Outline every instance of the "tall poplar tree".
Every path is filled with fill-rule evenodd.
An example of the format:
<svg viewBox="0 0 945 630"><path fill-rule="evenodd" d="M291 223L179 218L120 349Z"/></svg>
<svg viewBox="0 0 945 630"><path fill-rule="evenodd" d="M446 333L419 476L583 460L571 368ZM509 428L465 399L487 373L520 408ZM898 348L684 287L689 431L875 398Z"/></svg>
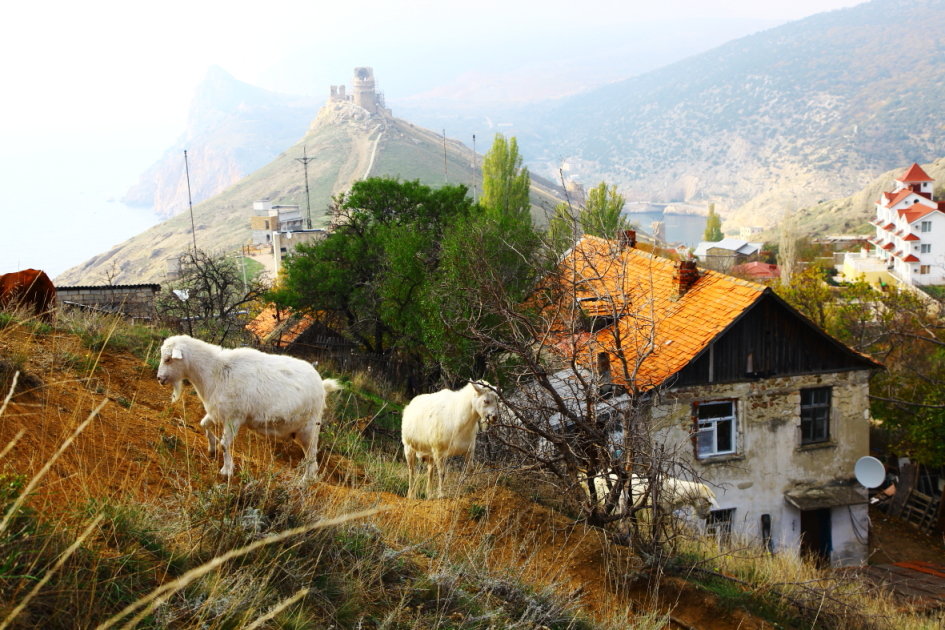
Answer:
<svg viewBox="0 0 945 630"><path fill-rule="evenodd" d="M706 227L704 233L704 240L710 242L716 242L721 241L724 237L721 227L722 223L721 217L715 212L715 204L710 202L706 222Z"/></svg>
<svg viewBox="0 0 945 630"><path fill-rule="evenodd" d="M483 179L483 191L480 202L487 214L495 218L503 215L521 218L530 216L530 202L529 198L530 178L528 171L522 164L522 158L518 151L516 138L512 137L507 140L502 134L496 134L491 148L484 158L482 167Z"/></svg>

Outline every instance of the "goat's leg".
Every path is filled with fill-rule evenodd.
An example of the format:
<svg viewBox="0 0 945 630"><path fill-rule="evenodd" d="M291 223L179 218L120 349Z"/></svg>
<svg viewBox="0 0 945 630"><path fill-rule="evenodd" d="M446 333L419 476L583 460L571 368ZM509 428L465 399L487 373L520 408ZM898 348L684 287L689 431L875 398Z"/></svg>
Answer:
<svg viewBox="0 0 945 630"><path fill-rule="evenodd" d="M410 446L404 444L404 453L406 461L408 474L408 485L407 498L412 499L416 497L415 477L416 453Z"/></svg>
<svg viewBox="0 0 945 630"><path fill-rule="evenodd" d="M318 464L316 456L321 425L321 421L317 421L302 428L297 434L297 438L301 443L305 455L304 460L304 467L303 480L313 479L317 476Z"/></svg>
<svg viewBox="0 0 945 630"><path fill-rule="evenodd" d="M211 458L215 458L216 454L218 441L216 436L213 432L213 421L210 415L206 414L199 424L205 431L208 442L208 453Z"/></svg>
<svg viewBox="0 0 945 630"><path fill-rule="evenodd" d="M437 470L438 486L436 497L441 498L445 497L444 490L444 482L446 458L440 454L435 454L433 457L433 461Z"/></svg>
<svg viewBox="0 0 945 630"><path fill-rule="evenodd" d="M232 454L232 446L240 425L229 421L224 421L223 426L222 437L220 441L223 451L224 464L219 473L227 477L233 476L234 464Z"/></svg>

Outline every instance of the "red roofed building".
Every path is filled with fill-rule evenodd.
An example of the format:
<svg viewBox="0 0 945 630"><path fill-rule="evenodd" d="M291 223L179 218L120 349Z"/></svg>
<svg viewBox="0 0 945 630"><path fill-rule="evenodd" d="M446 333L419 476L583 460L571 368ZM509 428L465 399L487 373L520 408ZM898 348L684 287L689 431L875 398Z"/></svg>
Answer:
<svg viewBox="0 0 945 630"><path fill-rule="evenodd" d="M586 236L563 258L555 281L564 290L544 289L548 302L540 307L548 320L552 346L562 358L562 370L555 375L566 389L596 377L618 395L646 401L654 442L684 458L693 472L714 488L720 508L710 513L706 527L731 531L766 544L772 549L793 552L805 547L837 566L866 562L867 502L865 489L852 481L855 461L868 453L868 377L879 365L833 339L765 286L710 270L698 269L694 261L672 261L618 242ZM810 549L811 541L831 541L820 549Z"/></svg>
<svg viewBox="0 0 945 630"><path fill-rule="evenodd" d="M904 174L895 180L893 191L883 193L876 203L876 217L872 222L876 227L876 236L871 241L877 246L876 253L890 274L901 282L913 285L945 285L945 205L933 199L933 189L935 181L915 162Z"/></svg>

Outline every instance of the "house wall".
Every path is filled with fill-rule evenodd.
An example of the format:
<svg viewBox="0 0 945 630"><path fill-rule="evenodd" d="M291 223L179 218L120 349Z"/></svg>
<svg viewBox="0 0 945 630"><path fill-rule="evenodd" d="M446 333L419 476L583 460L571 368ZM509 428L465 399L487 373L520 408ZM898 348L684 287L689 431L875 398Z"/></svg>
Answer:
<svg viewBox="0 0 945 630"><path fill-rule="evenodd" d="M826 485L834 481L850 482L856 460L868 453L868 370L853 370L845 372L760 379L748 382L684 387L664 392L652 412L657 443L676 448L679 455L693 461L694 472L715 488L720 509L735 508L733 532L761 542L761 515L770 514L773 550L798 551L800 536L800 511L786 502L785 493L809 485ZM723 399L736 399L737 425L737 453L700 460L695 456L693 403ZM831 507L833 547L831 562L835 565L860 564L867 559L866 489L861 505ZM800 425L800 390L804 388L831 386L830 439L822 444L801 446Z"/></svg>

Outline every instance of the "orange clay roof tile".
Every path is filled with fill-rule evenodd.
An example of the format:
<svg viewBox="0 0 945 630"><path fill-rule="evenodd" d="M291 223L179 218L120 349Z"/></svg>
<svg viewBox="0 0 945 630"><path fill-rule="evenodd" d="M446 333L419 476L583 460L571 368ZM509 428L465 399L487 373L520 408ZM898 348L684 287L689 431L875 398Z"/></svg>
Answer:
<svg viewBox="0 0 945 630"><path fill-rule="evenodd" d="M633 379L638 389L645 391L659 385L681 370L759 299L766 290L765 286L709 270L700 270L692 287L680 297L676 287L677 263L633 248L622 248L618 242L585 236L565 257L561 264L562 278L576 280L578 297L609 295L618 312L627 312L616 324L598 331L583 349L587 354L581 359L589 362L600 352L610 353L613 367L621 365L617 349L621 347L623 357L629 365L640 363L635 375L612 373L614 381L626 385Z"/></svg>

